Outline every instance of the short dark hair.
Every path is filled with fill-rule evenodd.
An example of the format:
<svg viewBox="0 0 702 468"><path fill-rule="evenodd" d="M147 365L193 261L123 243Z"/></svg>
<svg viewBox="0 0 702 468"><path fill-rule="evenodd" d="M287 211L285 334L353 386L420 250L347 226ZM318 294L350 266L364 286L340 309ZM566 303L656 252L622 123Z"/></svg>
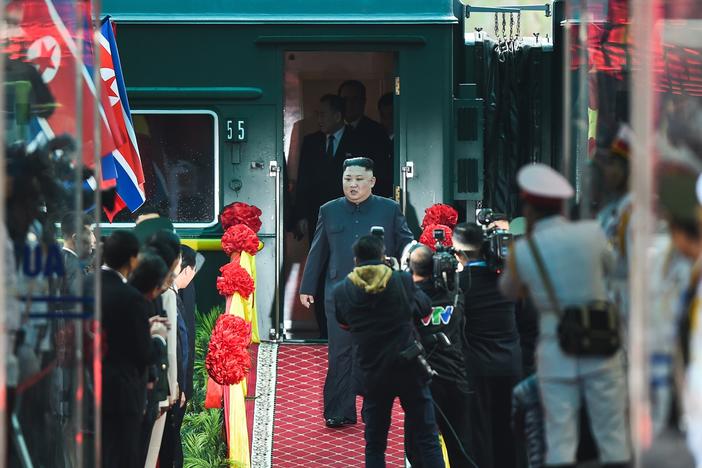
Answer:
<svg viewBox="0 0 702 468"><path fill-rule="evenodd" d="M465 223L460 223L455 226L452 236L455 241L464 244L478 246L481 252L484 242L484 233L482 227L475 223L463 222Z"/></svg>
<svg viewBox="0 0 702 468"><path fill-rule="evenodd" d="M136 236L132 232L121 230L113 232L110 236L105 239L103 246L103 262L109 267L113 269L119 269L129 264L130 260L138 255L139 251L139 242Z"/></svg>
<svg viewBox="0 0 702 468"><path fill-rule="evenodd" d="M196 265L196 251L187 245L181 243L181 251L182 261L181 266L182 268L191 267L194 269Z"/></svg>
<svg viewBox="0 0 702 468"><path fill-rule="evenodd" d="M62 217L61 222L61 231L63 239L69 238L78 232L75 228L79 228L81 229L85 226L90 224L88 217L84 213L77 211L72 211L67 213Z"/></svg>
<svg viewBox="0 0 702 468"><path fill-rule="evenodd" d="M412 249L409 259L410 270L415 274L421 277L428 277L432 275L433 267L433 259L432 261L433 254L432 250L428 247L419 243L417 246Z"/></svg>
<svg viewBox="0 0 702 468"><path fill-rule="evenodd" d="M384 242L379 237L372 235L366 235L359 238L353 245L353 252L358 262L362 262L376 260L380 260L383 258L385 250Z"/></svg>
<svg viewBox="0 0 702 468"><path fill-rule="evenodd" d="M343 88L348 87L353 87L357 89L360 93L363 99L367 98L366 97L366 87L361 81L357 80L346 80L339 85L337 93L340 96Z"/></svg>
<svg viewBox="0 0 702 468"><path fill-rule="evenodd" d="M162 258L169 268L170 268L177 259L181 252L180 239L175 233L166 230L162 230L153 234L146 242L145 246L153 249Z"/></svg>
<svg viewBox="0 0 702 468"><path fill-rule="evenodd" d="M151 248L148 248L140 254L138 265L132 273L129 280L130 284L143 294L148 293L161 286L164 282L168 273L169 269L165 262L160 255Z"/></svg>
<svg viewBox="0 0 702 468"><path fill-rule="evenodd" d="M374 173L374 162L372 159L365 157L355 157L347 159L343 162L343 170L349 167L353 167L355 166L362 167Z"/></svg>
<svg viewBox="0 0 702 468"><path fill-rule="evenodd" d="M163 204L158 204L151 202L146 202L135 212L136 216L151 214L156 214L160 216L166 216L166 211L162 205Z"/></svg>
<svg viewBox="0 0 702 468"><path fill-rule="evenodd" d="M333 111L338 112L343 116L346 108L344 99L336 95L330 94L324 94L320 99L320 103L327 103Z"/></svg>
<svg viewBox="0 0 702 468"><path fill-rule="evenodd" d="M379 98L377 105L378 110L381 110L382 107L393 106L394 103L393 98L394 100L392 91L384 94Z"/></svg>

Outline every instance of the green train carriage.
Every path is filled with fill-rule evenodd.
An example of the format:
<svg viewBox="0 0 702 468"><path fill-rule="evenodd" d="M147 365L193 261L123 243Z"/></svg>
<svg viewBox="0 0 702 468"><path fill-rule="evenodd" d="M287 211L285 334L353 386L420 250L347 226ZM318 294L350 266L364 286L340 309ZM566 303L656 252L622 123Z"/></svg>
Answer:
<svg viewBox="0 0 702 468"><path fill-rule="evenodd" d="M295 243L285 231L286 212L291 202L287 187L295 178L295 140L315 128L311 111L322 93L333 92L344 79L360 79L367 87L366 114L377 120L376 100L387 91L394 94L394 192L415 232L425 209L436 202L454 203L470 218L485 194L485 141L485 60L480 33L466 32L465 17L471 14L514 13L518 8L471 8L450 0L366 0L351 2L244 0L229 2L106 0L101 9L117 23L117 41L147 176L147 196L168 200L169 212L182 238L207 254L208 260L196 281L200 310L222 302L214 286L219 267L227 261L217 244L222 232L216 217L222 207L237 200L258 206L263 212L260 237L265 247L257 254L259 330L276 340L286 333L311 331L313 321L296 305L295 274L299 274L306 245ZM542 40L538 61L530 66L542 82L537 92L539 121L538 152L531 159L551 162L560 142L555 139L561 132L553 126L559 111L553 101L560 71L551 42ZM559 16L563 2L532 7Z"/></svg>

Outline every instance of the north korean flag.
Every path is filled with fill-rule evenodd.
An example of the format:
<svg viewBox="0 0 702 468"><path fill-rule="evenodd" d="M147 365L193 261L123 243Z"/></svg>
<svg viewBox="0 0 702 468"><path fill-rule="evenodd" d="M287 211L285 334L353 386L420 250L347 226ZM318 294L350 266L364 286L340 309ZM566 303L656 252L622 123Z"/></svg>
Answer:
<svg viewBox="0 0 702 468"><path fill-rule="evenodd" d="M21 59L34 64L56 101L55 109L48 119L39 119L39 125L47 138L66 133L74 137L78 136L76 81L80 81L82 93L80 97L82 114L81 135L83 162L87 168L94 168L94 146L95 98L99 99L97 118L100 126L100 149L102 174L101 189L116 185L116 169L112 152L125 141L126 135L120 132L109 102L106 86L100 89L99 97L95 88L90 70L82 64L84 57L92 55L93 41L85 41L76 31L89 20L89 2L78 2L84 8L59 8L50 0L25 0L11 4L7 7L20 16L20 34L10 39L16 47L12 50L21 50ZM66 19L66 12L70 12L74 15Z"/></svg>
<svg viewBox="0 0 702 468"><path fill-rule="evenodd" d="M114 112L115 118L120 132L126 134L127 138L113 153L117 174L117 196L114 210L105 210L110 222L125 205L132 213L139 208L145 201L144 178L137 140L133 125L120 61L112 23L108 16L103 21L98 37L100 56L100 74L109 91L109 102Z"/></svg>

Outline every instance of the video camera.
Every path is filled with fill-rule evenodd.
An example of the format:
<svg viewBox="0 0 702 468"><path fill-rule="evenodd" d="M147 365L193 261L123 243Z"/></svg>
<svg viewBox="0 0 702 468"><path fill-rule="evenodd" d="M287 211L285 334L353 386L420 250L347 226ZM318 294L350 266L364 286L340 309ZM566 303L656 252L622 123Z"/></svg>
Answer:
<svg viewBox="0 0 702 468"><path fill-rule="evenodd" d="M377 237L382 240L384 240L384 227L380 226L372 226L370 230L370 235ZM383 262L389 267L395 270L399 270L399 265L397 264L397 260L392 257L385 256Z"/></svg>
<svg viewBox="0 0 702 468"><path fill-rule="evenodd" d="M436 287L444 289L449 293L456 292L458 285L458 262L455 255L456 251L453 247L445 247L442 243L445 239L445 235L443 229L434 229L433 236L436 242L435 247L435 252L432 258L433 265L432 274L434 282Z"/></svg>
<svg viewBox="0 0 702 468"><path fill-rule="evenodd" d="M495 227L491 228L486 227L497 221L507 220L507 215L500 213L495 213L492 209L486 208L479 211L477 215L477 219L478 223L485 227L486 231L485 243L485 247L484 251L488 267L497 272L502 271L509 252L509 248L513 240L513 235L506 230Z"/></svg>

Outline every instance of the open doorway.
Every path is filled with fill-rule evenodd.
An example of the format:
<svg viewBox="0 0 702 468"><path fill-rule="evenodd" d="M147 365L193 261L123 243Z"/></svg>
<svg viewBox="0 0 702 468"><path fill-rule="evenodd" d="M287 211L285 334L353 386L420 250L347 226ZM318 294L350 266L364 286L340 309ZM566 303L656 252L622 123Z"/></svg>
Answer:
<svg viewBox="0 0 702 468"><path fill-rule="evenodd" d="M391 196L396 169L394 159L393 94L396 71L396 53L390 52L286 51L284 59L284 141L287 180L286 195L286 226L284 273L284 328L287 339L314 339L326 336L319 329L325 327L322 310L305 309L298 301L299 286L311 240L316 214L301 215L301 205L316 205L323 202L323 198L341 196L341 177L322 165L304 163L310 159L327 157L326 150L332 151L330 157L341 160L354 156L370 156L376 161L376 172L381 171L376 193L386 196ZM330 112L334 112L335 100L329 96L343 97L344 121L338 124L346 129L336 133L325 127L324 118ZM314 180L329 181L325 195L310 200L299 195L305 187L316 182L309 177L312 171ZM325 147L329 141L326 133L342 134L343 140L331 149ZM332 186L338 177L338 194ZM324 302L314 298L318 308ZM319 206L309 206L313 212ZM300 225L301 218L306 221Z"/></svg>

